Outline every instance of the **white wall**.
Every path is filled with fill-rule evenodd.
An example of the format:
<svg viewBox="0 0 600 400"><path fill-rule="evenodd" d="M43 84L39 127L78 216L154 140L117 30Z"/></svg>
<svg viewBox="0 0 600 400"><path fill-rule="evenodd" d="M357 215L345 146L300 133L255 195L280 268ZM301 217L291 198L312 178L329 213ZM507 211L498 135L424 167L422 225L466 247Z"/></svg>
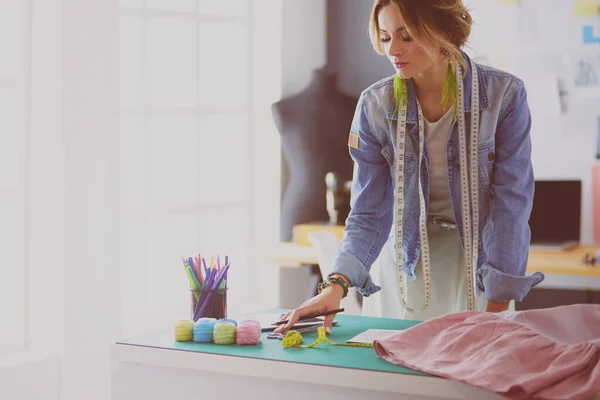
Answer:
<svg viewBox="0 0 600 400"><path fill-rule="evenodd" d="M284 61L282 57L282 51L287 35L281 20L284 4L280 1L270 1L268 9L260 0L256 0L252 9L253 40L252 61L253 80L252 85L255 89L252 94L253 131L252 166L254 175L264 178L255 180L252 201L253 213L252 236L253 246L258 246L278 241L279 224L280 190L279 186L272 183L280 181L280 138L272 118L270 105L281 98L282 90L282 65Z"/></svg>
<svg viewBox="0 0 600 400"><path fill-rule="evenodd" d="M108 345L119 338L121 322L120 294L119 247L119 134L119 5L117 0L63 0L63 117L65 176L64 194L65 198L64 231L65 245L65 308L63 400L105 400L110 397Z"/></svg>
<svg viewBox="0 0 600 400"><path fill-rule="evenodd" d="M33 0L33 24L31 78L31 102L30 155L29 194L29 241L28 255L29 259L27 280L28 288L28 347L30 352L39 355L57 356L62 353L64 328L64 261L63 220L64 178L62 116L62 0Z"/></svg>
<svg viewBox="0 0 600 400"><path fill-rule="evenodd" d="M308 85L312 76L313 70L325 66L327 58L326 37L326 0L283 0L282 65L282 96L288 96L300 92Z"/></svg>
<svg viewBox="0 0 600 400"><path fill-rule="evenodd" d="M0 368L0 398L8 400L60 400L59 375L59 360L56 358L33 362Z"/></svg>
<svg viewBox="0 0 600 400"><path fill-rule="evenodd" d="M115 169L118 165L118 147L115 142L118 137L118 2L114 0L75 1L71 0L37 0L33 2L32 66L31 71L31 112L29 194L29 229L27 283L27 350L0 358L0 398L56 400L61 393L61 399L108 399L110 394L108 346L119 334L118 209ZM34 391L31 382L40 383Z"/></svg>
<svg viewBox="0 0 600 400"><path fill-rule="evenodd" d="M64 263L62 234L63 218L63 159L61 83L62 63L62 0L38 0L31 2L32 18L31 56L29 158L34 161L29 166L28 207L28 259L26 279L26 347L24 351L0 357L0 399L31 400L58 400L60 392L60 365L64 342Z"/></svg>

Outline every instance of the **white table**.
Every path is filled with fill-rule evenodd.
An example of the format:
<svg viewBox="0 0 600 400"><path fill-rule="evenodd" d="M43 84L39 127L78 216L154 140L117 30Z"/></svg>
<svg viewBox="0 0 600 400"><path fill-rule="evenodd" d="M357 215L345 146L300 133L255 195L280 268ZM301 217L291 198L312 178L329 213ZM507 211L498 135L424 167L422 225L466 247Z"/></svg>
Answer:
<svg viewBox="0 0 600 400"><path fill-rule="evenodd" d="M309 398L338 400L349 399L396 399L473 399L482 400L503 398L482 390L439 378L320 366L178 351L114 344L111 349L112 371L112 400L132 400L137 399L154 400L198 398L201 394L203 399L274 399L305 400Z"/></svg>
<svg viewBox="0 0 600 400"><path fill-rule="evenodd" d="M313 349L282 349L280 340L262 338L260 345L252 349L236 346L226 354L213 354L220 346L212 344L208 352L202 352L198 344L190 344L197 351L183 349L172 341L171 331L116 343L111 346L110 352L112 371L112 400L151 400L200 398L207 399L282 399L289 400L324 399L332 400L365 399L412 399L471 399L482 400L503 399L498 395L460 383L436 377L408 373L400 367L389 364L378 357L371 348L359 348L337 347L323 344ZM378 327L377 322L389 320L350 316L339 316L340 323L331 334L334 341L344 334L349 338L353 336L353 329L358 332L364 330L364 325L353 327L352 321L363 321L365 325L381 328L385 328L382 322ZM372 369L361 369L363 364L370 365ZM392 368L389 372L375 368ZM315 337L305 337L306 343Z"/></svg>

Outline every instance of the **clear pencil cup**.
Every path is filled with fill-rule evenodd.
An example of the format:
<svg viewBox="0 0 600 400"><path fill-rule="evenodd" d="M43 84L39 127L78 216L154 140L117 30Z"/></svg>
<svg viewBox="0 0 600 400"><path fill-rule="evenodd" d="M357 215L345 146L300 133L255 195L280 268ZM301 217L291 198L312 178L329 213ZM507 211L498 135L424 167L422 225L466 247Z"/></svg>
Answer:
<svg viewBox="0 0 600 400"><path fill-rule="evenodd" d="M228 287L212 289L194 289L190 290L191 298L191 317L194 322L201 318L210 318L221 319L227 317L227 293Z"/></svg>

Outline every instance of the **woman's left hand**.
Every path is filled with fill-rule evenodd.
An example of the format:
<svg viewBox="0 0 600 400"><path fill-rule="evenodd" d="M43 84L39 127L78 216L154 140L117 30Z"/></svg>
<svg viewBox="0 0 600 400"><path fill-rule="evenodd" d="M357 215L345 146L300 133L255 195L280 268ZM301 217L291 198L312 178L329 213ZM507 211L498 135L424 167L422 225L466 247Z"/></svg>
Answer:
<svg viewBox="0 0 600 400"><path fill-rule="evenodd" d="M487 304L486 308L486 312L490 312L497 313L507 311L509 307L510 303L511 302L504 302L500 303L488 301Z"/></svg>

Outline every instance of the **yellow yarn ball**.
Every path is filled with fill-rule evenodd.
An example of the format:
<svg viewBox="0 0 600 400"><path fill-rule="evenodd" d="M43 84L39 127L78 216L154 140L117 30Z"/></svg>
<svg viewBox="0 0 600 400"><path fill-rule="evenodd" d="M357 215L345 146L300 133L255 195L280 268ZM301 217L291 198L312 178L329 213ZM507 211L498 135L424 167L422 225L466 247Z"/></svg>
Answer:
<svg viewBox="0 0 600 400"><path fill-rule="evenodd" d="M194 322L190 320L181 320L176 323L174 330L174 336L176 341L182 342L193 341L193 334Z"/></svg>
<svg viewBox="0 0 600 400"><path fill-rule="evenodd" d="M236 343L236 327L234 323L228 322L219 322L214 325L213 331L214 344L232 344Z"/></svg>

